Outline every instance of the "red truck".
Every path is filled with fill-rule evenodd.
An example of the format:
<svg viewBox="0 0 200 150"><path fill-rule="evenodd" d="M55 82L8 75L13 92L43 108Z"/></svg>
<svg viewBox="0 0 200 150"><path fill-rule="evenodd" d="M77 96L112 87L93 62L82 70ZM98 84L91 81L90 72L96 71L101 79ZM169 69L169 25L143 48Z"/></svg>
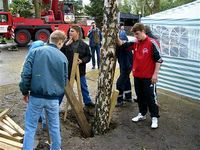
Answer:
<svg viewBox="0 0 200 150"><path fill-rule="evenodd" d="M25 46L32 40L40 40L47 41L51 32L58 29L68 33L70 26L74 25L73 22L75 20L73 3L69 3L59 2L59 0L43 0L44 5L45 4L51 4L51 9L46 11L42 11L41 16L41 18L33 18L15 17L9 12L0 12L0 36L2 36L6 38L10 38L14 35L14 40L18 45L19 46ZM87 36L87 34L90 28L90 26L81 24L78 24L81 28L84 36Z"/></svg>

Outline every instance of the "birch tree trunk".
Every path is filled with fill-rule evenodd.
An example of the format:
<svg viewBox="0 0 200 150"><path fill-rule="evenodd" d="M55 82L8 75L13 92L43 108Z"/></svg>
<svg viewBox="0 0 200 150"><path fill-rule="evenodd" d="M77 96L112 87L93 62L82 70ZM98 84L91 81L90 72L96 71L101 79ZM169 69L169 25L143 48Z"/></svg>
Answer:
<svg viewBox="0 0 200 150"><path fill-rule="evenodd" d="M117 4L117 0L104 0L104 10L103 31L103 41L101 49L101 63L98 81L98 85L96 99L96 110L94 122L93 126L93 130L94 134L102 134L106 132L108 130L109 126L109 122L108 120L109 116L110 102L111 98L113 81L115 68L116 64L116 58L115 54L116 40L118 32L117 27L117 17L118 11Z"/></svg>

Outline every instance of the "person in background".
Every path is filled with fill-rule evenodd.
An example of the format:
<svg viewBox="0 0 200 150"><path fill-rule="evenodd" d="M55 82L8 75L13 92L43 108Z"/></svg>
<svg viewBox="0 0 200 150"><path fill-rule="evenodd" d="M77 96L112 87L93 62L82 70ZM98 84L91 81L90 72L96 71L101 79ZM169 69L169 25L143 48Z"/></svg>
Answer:
<svg viewBox="0 0 200 150"><path fill-rule="evenodd" d="M133 62L133 66L132 70L134 78L134 84L137 97L139 110L139 114L136 117L132 118L132 122L136 122L147 119L146 118L146 114L148 110L149 110L152 120L151 128L154 129L158 128L159 109L157 104L156 85L155 85L158 80L158 74L160 66L163 61L160 55L160 48L158 42L154 39L151 38L146 35L144 25L140 23L137 23L133 26L132 31L137 39L137 42L131 44L126 42L125 44L122 40L118 39L118 45L121 45L124 49L128 50L132 50L134 51L133 56L134 61Z"/></svg>
<svg viewBox="0 0 200 150"><path fill-rule="evenodd" d="M61 146L60 126L59 115L59 103L58 99L64 92L64 87L66 86L68 71L68 63L67 59L59 49L62 47L66 36L64 32L57 30L50 35L50 39L49 44L47 44L31 50L26 59L23 68L21 75L21 80L19 84L20 90L22 93L24 102L27 103L27 107L25 117L25 131L23 143L23 150L33 150L34 138L37 126L38 120L43 110L43 109L47 112L49 128L50 135L52 142L49 149L55 150L59 150Z"/></svg>
<svg viewBox="0 0 200 150"><path fill-rule="evenodd" d="M90 61L91 57L91 53L88 45L80 38L81 32L81 28L78 26L75 25L71 27L69 33L69 39L70 40L66 41L61 50L67 58L69 61L69 80L70 78L72 68L74 53L78 53L79 54L79 58L78 61L80 74L81 90L85 106L94 107L95 105L92 101L89 95L89 93L85 75L86 73L86 63L88 63Z"/></svg>
<svg viewBox="0 0 200 150"><path fill-rule="evenodd" d="M147 35L151 38L155 39L156 41L158 39L152 32L149 26L147 25L145 25L145 31L146 35Z"/></svg>
<svg viewBox="0 0 200 150"><path fill-rule="evenodd" d="M132 54L133 56L132 51L127 51L123 50L120 46L117 46L116 49L116 55L118 60L120 72L120 74L117 80L116 86L119 91L119 94L117 100L117 107L122 106L123 106L124 101L131 102L132 102L132 93L131 89L130 74L132 67L132 65L133 59ZM125 30L124 29L124 25L122 24L120 24L119 29L120 27L119 33L119 37L123 42L127 42L128 40L128 38Z"/></svg>
<svg viewBox="0 0 200 150"><path fill-rule="evenodd" d="M91 47L92 57L92 69L95 69L96 62L95 59L95 53L96 51L97 59L97 65L99 70L100 64L100 50L102 38L102 34L101 32L96 26L95 22L92 22L91 24L91 28L88 33L89 43L90 49Z"/></svg>

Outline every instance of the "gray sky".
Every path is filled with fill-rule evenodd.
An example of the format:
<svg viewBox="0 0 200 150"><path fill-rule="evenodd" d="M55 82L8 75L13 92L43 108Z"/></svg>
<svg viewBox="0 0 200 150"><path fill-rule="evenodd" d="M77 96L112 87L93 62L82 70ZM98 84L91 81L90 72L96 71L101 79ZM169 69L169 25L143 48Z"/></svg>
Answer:
<svg viewBox="0 0 200 150"><path fill-rule="evenodd" d="M83 4L86 5L88 5L90 2L90 0L83 0Z"/></svg>

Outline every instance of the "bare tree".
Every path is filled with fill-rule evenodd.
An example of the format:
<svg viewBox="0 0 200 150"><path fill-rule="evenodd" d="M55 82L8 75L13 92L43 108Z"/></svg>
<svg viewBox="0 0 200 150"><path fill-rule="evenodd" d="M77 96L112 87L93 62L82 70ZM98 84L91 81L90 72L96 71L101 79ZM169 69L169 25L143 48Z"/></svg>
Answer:
<svg viewBox="0 0 200 150"><path fill-rule="evenodd" d="M3 7L5 12L8 12L9 10L8 4L8 0L3 0Z"/></svg>
<svg viewBox="0 0 200 150"><path fill-rule="evenodd" d="M98 86L96 98L96 111L93 128L94 134L102 134L106 132L109 127L109 116L110 104L112 89L114 74L116 63L115 49L118 30L117 29L117 12L118 14L117 0L104 0L104 13L103 28L103 32L104 38L101 49L101 64L98 81Z"/></svg>
<svg viewBox="0 0 200 150"><path fill-rule="evenodd" d="M40 0L34 0L35 16L35 18L41 18L41 9L42 1Z"/></svg>

